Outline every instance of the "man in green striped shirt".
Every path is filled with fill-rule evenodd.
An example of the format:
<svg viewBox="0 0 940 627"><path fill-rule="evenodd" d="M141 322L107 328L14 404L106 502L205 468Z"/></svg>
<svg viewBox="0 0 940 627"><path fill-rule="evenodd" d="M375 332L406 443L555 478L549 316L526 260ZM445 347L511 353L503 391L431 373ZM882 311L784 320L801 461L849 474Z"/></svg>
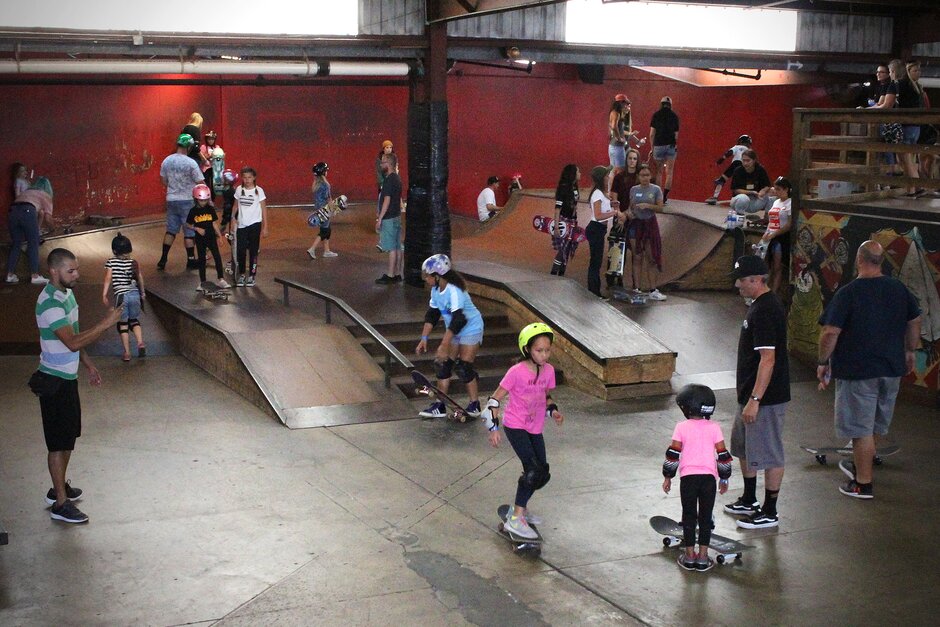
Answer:
<svg viewBox="0 0 940 627"><path fill-rule="evenodd" d="M69 485L66 481L67 468L76 440L81 435L81 411L77 380L79 364L86 365L91 385L100 385L101 376L84 349L120 320L122 308L113 308L105 318L88 331L80 332L78 320L78 306L71 288L75 285L79 278L78 261L73 253L63 248L56 248L48 254L47 262L51 280L40 293L36 306L36 319L40 334L40 364L36 376L44 433L48 454L48 466L53 485L46 496L46 502L51 506L50 515L52 519L72 523L85 523L89 518L72 503L82 497L82 491Z"/></svg>

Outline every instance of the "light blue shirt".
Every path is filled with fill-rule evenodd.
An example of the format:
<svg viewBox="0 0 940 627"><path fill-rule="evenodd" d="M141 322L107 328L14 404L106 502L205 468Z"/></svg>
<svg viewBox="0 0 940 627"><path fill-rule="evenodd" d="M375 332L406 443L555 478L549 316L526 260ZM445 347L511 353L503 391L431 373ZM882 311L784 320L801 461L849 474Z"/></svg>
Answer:
<svg viewBox="0 0 940 627"><path fill-rule="evenodd" d="M442 292L436 286L431 289L430 307L440 310L445 326L449 327L455 311L462 310L467 323L456 336L471 336L483 333L484 327L482 316L471 300L470 296L465 290L461 290L449 282Z"/></svg>

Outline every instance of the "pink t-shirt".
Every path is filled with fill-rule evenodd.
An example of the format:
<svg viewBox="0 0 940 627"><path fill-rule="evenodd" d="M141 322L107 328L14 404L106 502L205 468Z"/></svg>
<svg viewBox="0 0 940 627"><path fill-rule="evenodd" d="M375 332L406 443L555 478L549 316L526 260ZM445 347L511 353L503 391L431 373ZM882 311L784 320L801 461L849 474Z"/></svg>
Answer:
<svg viewBox="0 0 940 627"><path fill-rule="evenodd" d="M543 430L547 405L546 394L556 386L555 371L551 364L546 364L540 367L537 381L534 373L527 362L520 362L510 368L498 385L509 392L509 400L503 415L503 423L506 427L525 430L533 434L539 434Z"/></svg>
<svg viewBox="0 0 940 627"><path fill-rule="evenodd" d="M672 438L682 444L679 466L679 476L709 474L718 478L715 445L724 439L719 424L705 419L686 419L676 425Z"/></svg>

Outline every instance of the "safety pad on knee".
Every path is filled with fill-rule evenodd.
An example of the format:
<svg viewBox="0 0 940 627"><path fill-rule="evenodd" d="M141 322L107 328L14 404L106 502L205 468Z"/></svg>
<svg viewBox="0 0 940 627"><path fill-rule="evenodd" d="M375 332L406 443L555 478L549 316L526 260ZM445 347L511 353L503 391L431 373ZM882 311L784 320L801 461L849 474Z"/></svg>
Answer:
<svg viewBox="0 0 940 627"><path fill-rule="evenodd" d="M524 471L520 476L518 482L521 487L531 490L535 490L538 489L539 473L538 469L530 469Z"/></svg>
<svg viewBox="0 0 940 627"><path fill-rule="evenodd" d="M454 370L461 381L465 383L470 383L478 378L478 374L474 367L473 363L457 359L454 365Z"/></svg>
<svg viewBox="0 0 940 627"><path fill-rule="evenodd" d="M538 475L537 480L537 484L534 489L540 489L546 485L549 481L551 477L549 470L550 465L546 463L545 465L538 468L537 471Z"/></svg>
<svg viewBox="0 0 940 627"><path fill-rule="evenodd" d="M139 320L135 318L133 319L129 319L128 321L128 325L131 330L135 328L140 326Z"/></svg>
<svg viewBox="0 0 940 627"><path fill-rule="evenodd" d="M436 378L439 380L447 380L451 378L454 366L454 360L449 358L442 362L435 360Z"/></svg>
<svg viewBox="0 0 940 627"><path fill-rule="evenodd" d="M116 327L119 334L127 334L129 331L129 323L125 321L117 323Z"/></svg>

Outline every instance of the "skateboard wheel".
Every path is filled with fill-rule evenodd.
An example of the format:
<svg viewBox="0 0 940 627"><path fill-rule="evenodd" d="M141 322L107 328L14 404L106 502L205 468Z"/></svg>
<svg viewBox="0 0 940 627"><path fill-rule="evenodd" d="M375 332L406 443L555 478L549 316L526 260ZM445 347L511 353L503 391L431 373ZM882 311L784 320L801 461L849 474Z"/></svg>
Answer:
<svg viewBox="0 0 940 627"><path fill-rule="evenodd" d="M662 541L665 548L666 547L667 548L671 546L671 539L667 537L664 537Z"/></svg>
<svg viewBox="0 0 940 627"><path fill-rule="evenodd" d="M719 554L716 558L717 563L720 564L724 564L725 560L725 559L724 555Z"/></svg>
<svg viewBox="0 0 940 627"><path fill-rule="evenodd" d="M737 553L735 557L736 562L737 561L741 561L742 559L742 553Z"/></svg>
<svg viewBox="0 0 940 627"><path fill-rule="evenodd" d="M827 463L827 458L825 454L817 454L815 457L816 461L821 465L826 465Z"/></svg>
<svg viewBox="0 0 940 627"><path fill-rule="evenodd" d="M879 456L875 456L873 459L873 464L879 466L883 464L883 458Z"/></svg>

